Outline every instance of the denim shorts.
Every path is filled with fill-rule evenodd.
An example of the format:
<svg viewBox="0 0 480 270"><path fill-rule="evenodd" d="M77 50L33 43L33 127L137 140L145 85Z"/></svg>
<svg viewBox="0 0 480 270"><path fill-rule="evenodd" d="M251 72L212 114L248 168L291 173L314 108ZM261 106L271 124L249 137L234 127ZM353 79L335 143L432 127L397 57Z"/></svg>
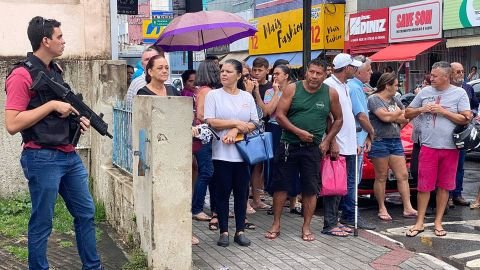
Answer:
<svg viewBox="0 0 480 270"><path fill-rule="evenodd" d="M391 155L400 156L404 156L404 151L402 143L400 139L401 138L384 138L382 139L374 140L372 143L371 149L367 156L370 158L383 158L387 157Z"/></svg>

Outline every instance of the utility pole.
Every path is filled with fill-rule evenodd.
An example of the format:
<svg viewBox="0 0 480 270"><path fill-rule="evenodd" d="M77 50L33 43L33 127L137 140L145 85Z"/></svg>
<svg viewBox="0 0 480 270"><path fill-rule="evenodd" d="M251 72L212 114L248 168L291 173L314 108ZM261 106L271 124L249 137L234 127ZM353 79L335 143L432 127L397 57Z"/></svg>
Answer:
<svg viewBox="0 0 480 270"><path fill-rule="evenodd" d="M310 0L303 0L303 67L306 72L306 70L307 66L311 59L311 15L312 1Z"/></svg>
<svg viewBox="0 0 480 270"><path fill-rule="evenodd" d="M201 11L203 10L203 6L202 1L196 0L186 0L186 11L187 13L192 12L196 12ZM187 53L187 57L188 69L193 69L193 53L192 51L188 51Z"/></svg>

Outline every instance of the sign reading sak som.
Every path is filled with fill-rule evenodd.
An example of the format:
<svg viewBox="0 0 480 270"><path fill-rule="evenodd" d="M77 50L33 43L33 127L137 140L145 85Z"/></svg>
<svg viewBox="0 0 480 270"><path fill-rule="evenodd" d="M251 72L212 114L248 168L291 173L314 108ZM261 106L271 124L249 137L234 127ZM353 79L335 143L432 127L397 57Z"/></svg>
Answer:
<svg viewBox="0 0 480 270"><path fill-rule="evenodd" d="M444 2L444 22L443 29L446 30L452 29L467 28L476 26L480 26L480 1L476 0L448 0Z"/></svg>
<svg viewBox="0 0 480 270"><path fill-rule="evenodd" d="M257 18L250 21L259 31L249 39L249 54L254 55L302 51L303 45L303 13L302 9L298 9ZM343 49L344 45L344 4L321 4L312 6L311 43L311 50L330 49Z"/></svg>
<svg viewBox="0 0 480 270"><path fill-rule="evenodd" d="M390 7L390 30L389 43L412 41L442 38L442 0L428 0L426 1L416 2L408 4Z"/></svg>

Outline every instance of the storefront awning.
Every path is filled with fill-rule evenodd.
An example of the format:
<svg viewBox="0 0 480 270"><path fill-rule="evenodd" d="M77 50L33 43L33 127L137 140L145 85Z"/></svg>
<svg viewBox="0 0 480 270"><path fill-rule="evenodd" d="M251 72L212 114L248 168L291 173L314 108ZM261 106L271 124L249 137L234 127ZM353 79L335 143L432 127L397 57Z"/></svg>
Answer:
<svg viewBox="0 0 480 270"><path fill-rule="evenodd" d="M433 41L416 42L408 43L404 43L394 44L387 47L379 51L371 56L370 58L372 62L391 62L414 61L417 55L432 47L441 42L441 40L435 40Z"/></svg>
<svg viewBox="0 0 480 270"><path fill-rule="evenodd" d="M476 36L474 37L469 37L459 38L447 39L446 46L447 48L464 47L475 46L479 46L480 44L480 37Z"/></svg>
<svg viewBox="0 0 480 270"><path fill-rule="evenodd" d="M369 44L371 45L367 45L355 47L350 48L350 54L353 56L363 54L370 54L375 53L387 47L389 45L387 44Z"/></svg>
<svg viewBox="0 0 480 270"><path fill-rule="evenodd" d="M226 55L220 62L220 64L223 64L226 60L230 59L234 59L239 61L243 61L249 56L248 51L240 51L238 52L231 52Z"/></svg>

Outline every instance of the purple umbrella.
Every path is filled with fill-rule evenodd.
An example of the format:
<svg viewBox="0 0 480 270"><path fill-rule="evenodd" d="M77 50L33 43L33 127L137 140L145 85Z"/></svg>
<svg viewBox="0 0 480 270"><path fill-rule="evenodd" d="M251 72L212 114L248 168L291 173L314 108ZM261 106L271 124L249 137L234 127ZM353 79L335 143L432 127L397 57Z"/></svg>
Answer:
<svg viewBox="0 0 480 270"><path fill-rule="evenodd" d="M257 31L252 25L237 15L222 11L201 11L193 13L187 13L172 20L159 37L155 44L158 45L167 52L178 51L198 51L209 48L222 45L230 44L235 41L242 38L254 35Z"/></svg>

